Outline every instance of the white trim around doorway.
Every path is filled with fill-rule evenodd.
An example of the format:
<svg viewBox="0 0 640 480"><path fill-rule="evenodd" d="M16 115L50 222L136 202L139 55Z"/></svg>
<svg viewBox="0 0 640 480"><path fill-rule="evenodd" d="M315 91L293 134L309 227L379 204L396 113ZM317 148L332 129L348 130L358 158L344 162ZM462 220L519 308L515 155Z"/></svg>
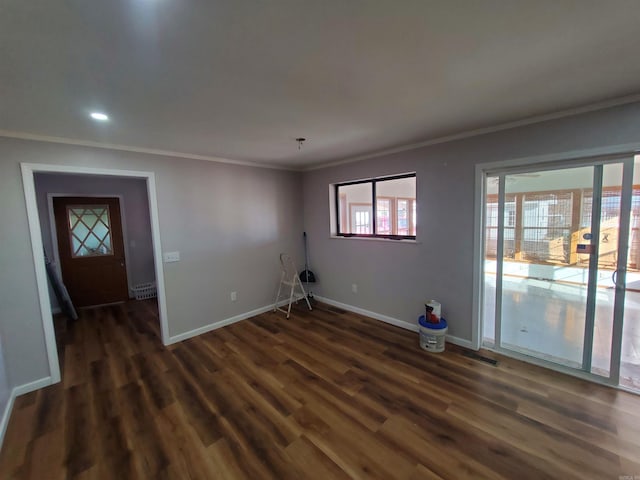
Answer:
<svg viewBox="0 0 640 480"><path fill-rule="evenodd" d="M163 344L168 345L169 341L169 335L161 244L155 176L153 172L57 165L28 163L21 163L21 169L34 264L40 308L50 373L49 384L54 384L59 382L61 378L59 361L56 343L45 265L42 235L39 218L34 177L34 173L53 173L94 175L139 178L146 180L148 196L156 280L160 327Z"/></svg>

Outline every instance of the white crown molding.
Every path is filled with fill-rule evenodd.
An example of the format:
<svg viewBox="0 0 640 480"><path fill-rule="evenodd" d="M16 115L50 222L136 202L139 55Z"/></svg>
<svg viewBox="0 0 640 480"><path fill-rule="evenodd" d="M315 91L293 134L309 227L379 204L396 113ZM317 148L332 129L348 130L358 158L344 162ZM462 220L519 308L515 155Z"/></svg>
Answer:
<svg viewBox="0 0 640 480"><path fill-rule="evenodd" d="M199 160L252 167L280 170L293 171L298 171L299 169L248 161L236 160L219 157L193 154L155 149L116 144L105 143L62 137L42 135L25 132L6 130L0 130L0 137L28 140L41 142L62 144L88 147L154 155L160 156Z"/></svg>
<svg viewBox="0 0 640 480"><path fill-rule="evenodd" d="M199 160L253 167L289 171L310 171L322 169L412 150L428 146L440 144L524 126L605 109L632 103L640 102L640 94L634 94L587 105L536 116L526 118L519 120L461 132L424 141L399 146L327 163L320 163L305 167L284 166L248 161L229 159L221 157L194 154L116 144L112 144L71 138L44 135L25 132L0 129L0 137L80 146L147 154L160 156Z"/></svg>
<svg viewBox="0 0 640 480"><path fill-rule="evenodd" d="M324 163L301 169L304 171L309 171L322 169L379 157L430 146L487 134L519 127L572 116L596 111L637 102L640 102L640 94L635 94L570 109L555 112L526 118L514 121L477 129L465 131L459 133L396 147L328 163Z"/></svg>

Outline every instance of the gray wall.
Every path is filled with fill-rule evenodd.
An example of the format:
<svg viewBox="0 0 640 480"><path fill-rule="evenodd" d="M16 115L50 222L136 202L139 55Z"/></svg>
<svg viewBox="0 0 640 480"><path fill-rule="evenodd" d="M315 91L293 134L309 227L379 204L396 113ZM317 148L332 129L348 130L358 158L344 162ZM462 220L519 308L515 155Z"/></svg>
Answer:
<svg viewBox="0 0 640 480"><path fill-rule="evenodd" d="M0 138L0 337L4 338L6 370L11 387L49 376L19 164L25 162L150 171L156 173L161 238L164 251L180 250L183 261L164 265L170 335L176 335L270 304L278 279L278 253L290 251L302 264L302 246L300 234L303 229L301 206L304 198L304 227L309 235L311 266L321 281L312 289L319 295L412 323L422 311L425 298L438 298L451 325L450 333L464 339L471 339L473 240L474 164L484 162L636 142L640 142L640 103L358 162L304 173L306 174L91 148ZM406 244L329 238L329 183L416 170L418 177L418 244ZM229 291L238 291L238 302L229 301ZM359 284L359 294L351 294L351 283Z"/></svg>
<svg viewBox="0 0 640 480"><path fill-rule="evenodd" d="M302 262L302 210L301 177L299 173L226 164L4 138L0 138L0 270L0 336L11 340L5 343L8 378L12 387L49 376L19 162L55 164L156 172L161 240L164 251L180 250L182 261L164 265L169 325L169 334L173 336L266 306L272 302L279 277L278 253L289 251ZM229 292L238 291L238 302L230 302Z"/></svg>
<svg viewBox="0 0 640 480"><path fill-rule="evenodd" d="M126 235L127 272L131 287L143 283L155 281L152 240L146 182L144 179L78 175L46 174L35 174L36 193L44 246L45 250L53 261L53 250L51 224L49 216L48 194L106 195L122 195L121 208L123 214L123 229ZM52 307L57 307L57 300L51 295Z"/></svg>
<svg viewBox="0 0 640 480"><path fill-rule="evenodd" d="M303 180L305 229L309 235L310 267L320 280L313 291L327 298L412 323L423 313L425 299L435 298L442 303L443 315L449 320L449 334L470 341L472 336L474 205L475 164L539 155L640 142L640 104L633 104L427 147L342 165L306 172ZM417 215L418 227L416 244L350 239L330 239L329 200L329 185L338 182L400 173L417 171ZM351 293L352 283L358 284L358 294Z"/></svg>

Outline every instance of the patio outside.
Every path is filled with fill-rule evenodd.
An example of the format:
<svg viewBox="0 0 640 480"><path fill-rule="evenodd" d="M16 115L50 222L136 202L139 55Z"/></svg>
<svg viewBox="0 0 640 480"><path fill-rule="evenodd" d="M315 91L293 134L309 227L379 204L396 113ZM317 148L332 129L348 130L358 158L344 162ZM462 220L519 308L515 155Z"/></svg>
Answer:
<svg viewBox="0 0 640 480"><path fill-rule="evenodd" d="M561 267L558 276L566 280L554 281L525 277L521 275L507 273L503 278L502 325L502 345L523 354L533 354L538 357L578 369L582 361L586 306L586 268ZM640 392L640 272L628 272L621 359L620 385ZM598 284L592 367L592 373L608 376L611 354L614 291L610 270L607 275L601 275ZM485 286L483 335L485 342L493 343L494 339L496 260L486 260L485 265ZM509 271L509 262L505 262L505 271Z"/></svg>

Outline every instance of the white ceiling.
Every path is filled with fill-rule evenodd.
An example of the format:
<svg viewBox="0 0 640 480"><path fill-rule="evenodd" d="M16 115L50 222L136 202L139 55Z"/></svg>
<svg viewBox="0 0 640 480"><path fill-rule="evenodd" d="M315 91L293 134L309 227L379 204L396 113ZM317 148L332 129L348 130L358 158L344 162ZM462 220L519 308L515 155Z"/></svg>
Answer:
<svg viewBox="0 0 640 480"><path fill-rule="evenodd" d="M640 93L639 19L640 1L634 0L253 0L113 0L107 1L3 0L0 6L0 130L59 137L298 168L322 164L449 135L629 95ZM89 111L106 111L112 121L102 125L88 119ZM300 136L309 138L300 151L294 139Z"/></svg>

